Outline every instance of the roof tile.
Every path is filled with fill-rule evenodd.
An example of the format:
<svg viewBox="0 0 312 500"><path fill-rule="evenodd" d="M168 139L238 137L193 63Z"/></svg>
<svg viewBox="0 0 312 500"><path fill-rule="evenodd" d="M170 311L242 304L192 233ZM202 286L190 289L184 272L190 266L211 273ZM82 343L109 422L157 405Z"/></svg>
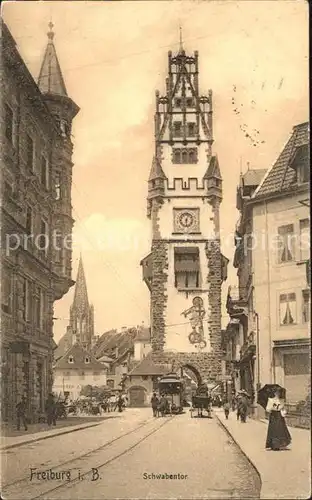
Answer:
<svg viewBox="0 0 312 500"><path fill-rule="evenodd" d="M290 161L297 148L305 144L309 144L309 123L305 122L294 127L292 134L278 158L272 167L267 173L253 196L254 199L260 198L274 194L278 192L288 191L289 190L296 187L296 171L290 167Z"/></svg>

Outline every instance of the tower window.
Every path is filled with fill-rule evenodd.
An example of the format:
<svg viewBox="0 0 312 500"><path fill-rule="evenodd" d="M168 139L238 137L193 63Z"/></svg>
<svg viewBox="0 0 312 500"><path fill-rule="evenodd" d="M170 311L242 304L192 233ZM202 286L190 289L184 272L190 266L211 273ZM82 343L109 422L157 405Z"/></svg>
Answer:
<svg viewBox="0 0 312 500"><path fill-rule="evenodd" d="M183 164L188 163L188 151L186 150L182 150L182 159L181 163Z"/></svg>
<svg viewBox="0 0 312 500"><path fill-rule="evenodd" d="M175 285L175 287L179 289L183 289L187 288L192 289L199 288L200 284L200 273L199 250L197 247L179 247L175 248L174 257Z"/></svg>
<svg viewBox="0 0 312 500"><path fill-rule="evenodd" d="M73 356L69 356L68 359L68 363L72 364L73 362L74 364L74 360Z"/></svg>
<svg viewBox="0 0 312 500"><path fill-rule="evenodd" d="M196 124L193 122L191 122L187 124L187 135L191 137L194 137L196 133Z"/></svg>
<svg viewBox="0 0 312 500"><path fill-rule="evenodd" d="M10 142L12 145L13 141L13 112L10 106L6 104L4 105L5 117L5 133L6 137Z"/></svg>
<svg viewBox="0 0 312 500"><path fill-rule="evenodd" d="M182 98L176 98L175 101L175 106L179 108L181 108L182 104Z"/></svg>
<svg viewBox="0 0 312 500"><path fill-rule="evenodd" d="M34 142L32 137L28 134L26 134L26 161L27 167L29 171L33 172L34 168Z"/></svg>
<svg viewBox="0 0 312 500"><path fill-rule="evenodd" d="M172 160L174 164L192 164L197 163L197 148L174 148L173 153Z"/></svg>
<svg viewBox="0 0 312 500"><path fill-rule="evenodd" d="M85 358L85 362L86 364L90 363L90 358L88 357Z"/></svg>
<svg viewBox="0 0 312 500"><path fill-rule="evenodd" d="M186 101L186 106L189 107L194 107L194 98L187 98Z"/></svg>
<svg viewBox="0 0 312 500"><path fill-rule="evenodd" d="M182 122L180 121L175 121L177 122L173 122L173 135L176 137L182 137Z"/></svg>

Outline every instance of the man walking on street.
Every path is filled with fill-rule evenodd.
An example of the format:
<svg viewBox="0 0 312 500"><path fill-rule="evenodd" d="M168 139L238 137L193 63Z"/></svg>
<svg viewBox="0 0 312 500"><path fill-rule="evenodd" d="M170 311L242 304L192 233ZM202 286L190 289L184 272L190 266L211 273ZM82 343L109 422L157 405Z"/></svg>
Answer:
<svg viewBox="0 0 312 500"><path fill-rule="evenodd" d="M27 431L28 430L27 425L26 413L27 409L26 399L25 396L22 396L21 401L16 405L17 415L17 430L20 430L20 426L21 422L23 423L25 431Z"/></svg>
<svg viewBox="0 0 312 500"><path fill-rule="evenodd" d="M54 397L52 393L50 393L47 399L45 407L46 412L47 416L47 420L48 426L51 426L52 422L55 427L56 425L56 405L54 399Z"/></svg>
<svg viewBox="0 0 312 500"><path fill-rule="evenodd" d="M159 400L156 394L157 393L153 393L153 395L151 399L151 403L153 412L153 416L155 417L157 416L157 412L159 404Z"/></svg>
<svg viewBox="0 0 312 500"><path fill-rule="evenodd" d="M223 406L225 415L225 418L228 419L230 410L230 406L229 402L225 401Z"/></svg>

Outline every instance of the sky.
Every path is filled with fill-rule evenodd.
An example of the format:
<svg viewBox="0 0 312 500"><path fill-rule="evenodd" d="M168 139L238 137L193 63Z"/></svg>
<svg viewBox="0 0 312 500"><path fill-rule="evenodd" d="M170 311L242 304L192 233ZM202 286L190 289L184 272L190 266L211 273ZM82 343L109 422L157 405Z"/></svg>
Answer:
<svg viewBox="0 0 312 500"><path fill-rule="evenodd" d="M139 262L150 250L150 222L146 216L147 181L154 151L154 133L155 89L164 94L168 50L177 51L179 47L179 25L182 29L185 52L199 51L199 83L202 95L212 88L214 140L213 150L218 156L223 179L223 201L221 207L221 241L223 253L230 259L228 280L223 286L223 327L228 321L224 305L228 286L237 284L236 271L233 267L233 234L238 215L235 205L240 172L250 168L270 168L286 143L294 125L308 120L308 3L300 0L244 1L202 1L197 0L93 2L92 1L6 2L2 5L2 15L17 43L17 47L33 76L37 79L47 40L48 22L53 19L55 35L55 45L68 93L81 109L73 124L74 156L72 199L74 224L73 275L75 280L80 252L83 258L90 301L95 307L95 334L101 334L109 329L149 323L149 292L142 280ZM66 330L74 289L55 304L54 338L57 343Z"/></svg>

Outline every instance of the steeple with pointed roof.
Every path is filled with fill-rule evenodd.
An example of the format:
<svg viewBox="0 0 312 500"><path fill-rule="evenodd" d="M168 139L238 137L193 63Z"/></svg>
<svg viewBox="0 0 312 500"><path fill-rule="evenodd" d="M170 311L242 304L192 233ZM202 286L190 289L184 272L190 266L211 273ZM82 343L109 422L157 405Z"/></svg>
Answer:
<svg viewBox="0 0 312 500"><path fill-rule="evenodd" d="M48 106L51 112L55 117L60 126L63 137L70 137L71 121L78 112L79 108L77 105L68 95L54 43L54 38L55 34L53 30L54 24L50 21L49 26L48 37L48 41L41 66L38 79L38 86L43 95Z"/></svg>
<svg viewBox="0 0 312 500"><path fill-rule="evenodd" d="M80 257L73 301L70 311L70 323L68 329L71 333L72 337L72 343L78 343L87 349L91 350L94 333L94 306L89 304L86 280L82 259L81 255Z"/></svg>
<svg viewBox="0 0 312 500"><path fill-rule="evenodd" d="M59 95L64 96L68 96L65 84L56 51L53 40L54 40L54 33L52 30L54 25L51 21L49 24L48 38L48 42L42 63L38 79L38 86L42 93L46 93Z"/></svg>

